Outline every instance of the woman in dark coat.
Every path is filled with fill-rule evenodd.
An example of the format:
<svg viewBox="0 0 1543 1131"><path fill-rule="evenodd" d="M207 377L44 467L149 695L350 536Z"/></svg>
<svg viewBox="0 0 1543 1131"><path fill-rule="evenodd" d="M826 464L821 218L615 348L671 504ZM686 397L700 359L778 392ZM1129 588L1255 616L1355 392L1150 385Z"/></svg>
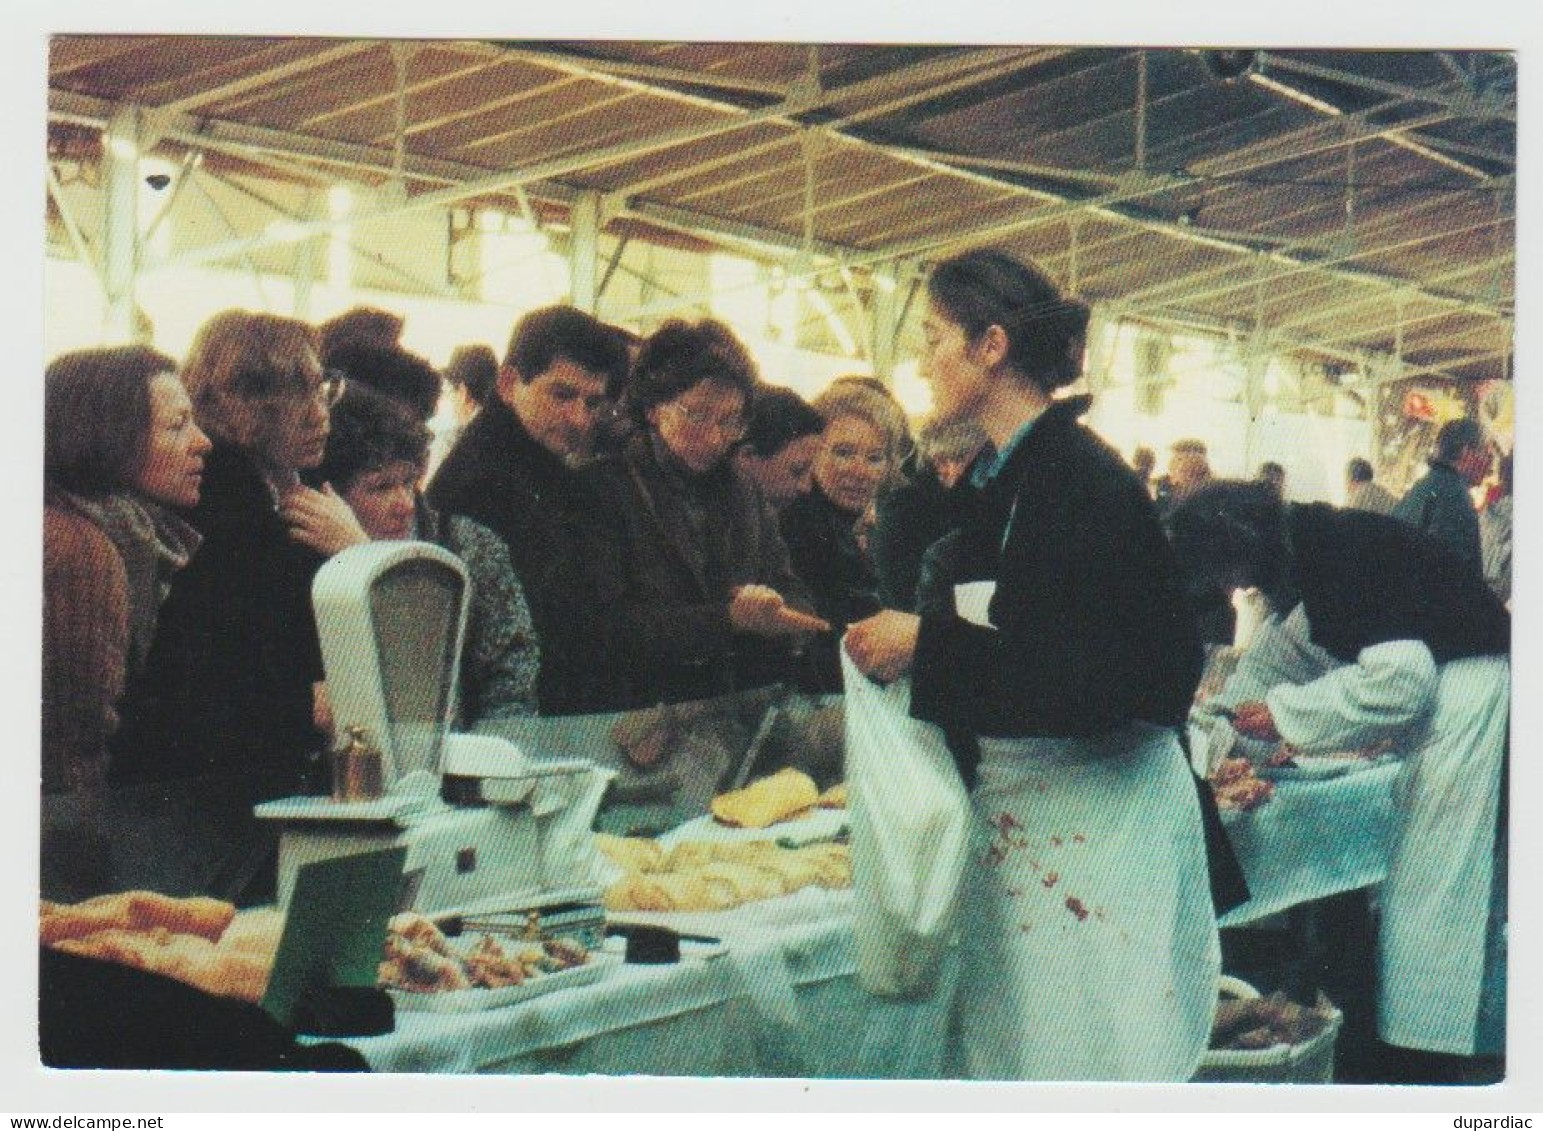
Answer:
<svg viewBox="0 0 1543 1131"><path fill-rule="evenodd" d="M971 790L976 843L964 867L960 976L956 1003L963 1073L973 1078L1186 1080L1192 1075L1209 1037L1219 959L1199 798L1178 738L1202 662L1172 555L1146 492L1117 453L1079 422L1090 399L1051 397L1079 376L1087 310L1060 296L1041 273L999 252L972 252L939 265L930 279L924 364L940 419L975 419L998 451L978 506L953 542L936 580L953 583L923 596L920 616L888 609L848 630L845 647L859 670L878 681L911 674L911 714L943 728Z"/></svg>
<svg viewBox="0 0 1543 1131"><path fill-rule="evenodd" d="M145 792L162 799L161 812L184 818L185 844L162 838L146 847L146 856L179 856L191 865L208 836L228 841L235 869L254 870L251 803L300 791L317 777L323 737L315 724L315 685L323 678L310 583L327 555L369 539L337 495L301 486L298 473L321 462L328 433L328 409L342 389L323 375L315 328L289 318L231 310L216 316L198 332L183 372L198 423L215 441L206 461L200 501L184 516L204 536L200 551L171 586L142 678L131 686L113 754L113 776L122 782L165 783ZM233 895L246 876L230 873L179 885L197 891L216 883ZM214 869L220 860L197 861Z"/></svg>
<svg viewBox="0 0 1543 1131"><path fill-rule="evenodd" d="M792 670L792 643L825 625L799 608L808 608L805 590L793 574L774 519L754 484L737 471L729 454L743 435L756 380L755 367L743 347L722 323L671 321L650 336L636 360L625 400L639 427L621 455L590 468L589 477L596 498L615 501L613 509L597 521L603 591L596 596L615 612L607 621L629 701L617 707L704 698L786 679Z"/></svg>

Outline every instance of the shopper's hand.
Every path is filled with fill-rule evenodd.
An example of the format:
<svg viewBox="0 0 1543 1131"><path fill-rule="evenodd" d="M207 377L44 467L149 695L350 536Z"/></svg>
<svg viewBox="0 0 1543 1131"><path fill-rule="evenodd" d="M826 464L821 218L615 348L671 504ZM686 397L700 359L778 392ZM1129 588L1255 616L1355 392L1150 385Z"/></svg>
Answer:
<svg viewBox="0 0 1543 1131"><path fill-rule="evenodd" d="M914 656L919 630L920 618L913 614L890 610L884 610L849 627L843 644L859 670L877 682L886 683L904 674L910 669Z"/></svg>
<svg viewBox="0 0 1543 1131"><path fill-rule="evenodd" d="M826 621L789 607L781 595L769 587L758 585L746 585L735 590L729 603L729 620L737 631L771 637L787 636L828 631L830 626Z"/></svg>
<svg viewBox="0 0 1543 1131"><path fill-rule="evenodd" d="M1281 738L1269 707L1263 701L1250 701L1238 705L1233 714L1231 725L1238 734L1248 738L1270 742L1278 742Z"/></svg>
<svg viewBox="0 0 1543 1131"><path fill-rule="evenodd" d="M300 485L286 494L279 507L279 513L287 525L291 539L308 546L329 558L343 549L369 542L369 537L346 502L337 495L330 484L326 484L320 492Z"/></svg>

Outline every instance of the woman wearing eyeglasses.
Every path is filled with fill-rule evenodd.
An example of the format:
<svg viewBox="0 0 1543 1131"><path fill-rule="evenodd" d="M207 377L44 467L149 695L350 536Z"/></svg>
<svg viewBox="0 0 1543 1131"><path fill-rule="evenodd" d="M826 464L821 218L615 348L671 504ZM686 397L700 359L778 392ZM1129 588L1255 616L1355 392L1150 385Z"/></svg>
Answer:
<svg viewBox="0 0 1543 1131"><path fill-rule="evenodd" d="M196 336L183 372L198 424L215 443L205 462L201 499L184 517L204 536L200 552L172 584L143 678L132 688L115 751L114 774L122 780L161 782L217 775L236 812L252 801L296 792L304 786L323 739L315 726L314 687L323 677L310 591L311 581L326 556L369 539L348 508L328 487L319 492L301 485L299 475L322 461L329 429L329 408L341 392L341 382L324 376L315 328L291 318L228 310L207 322Z"/></svg>
<svg viewBox="0 0 1543 1131"><path fill-rule="evenodd" d="M803 635L825 629L825 623L808 613L807 594L792 572L776 523L756 487L736 469L730 453L743 436L757 378L753 361L726 325L713 321L694 323L669 321L646 341L634 364L625 399L639 428L620 455L589 470L597 497L618 502L613 512L596 524L609 591L599 596L614 606L615 655L631 705L698 699L777 681L791 674L792 644Z"/></svg>
<svg viewBox="0 0 1543 1131"><path fill-rule="evenodd" d="M794 570L812 591L816 612L833 625L835 632L812 645L810 670L804 676L810 690L833 692L842 690L837 640L846 627L879 611L878 580L865 538L881 488L896 475L909 433L902 410L890 397L851 381L837 381L812 404L825 421L820 450L814 462L812 490L788 506L781 518L781 529Z"/></svg>

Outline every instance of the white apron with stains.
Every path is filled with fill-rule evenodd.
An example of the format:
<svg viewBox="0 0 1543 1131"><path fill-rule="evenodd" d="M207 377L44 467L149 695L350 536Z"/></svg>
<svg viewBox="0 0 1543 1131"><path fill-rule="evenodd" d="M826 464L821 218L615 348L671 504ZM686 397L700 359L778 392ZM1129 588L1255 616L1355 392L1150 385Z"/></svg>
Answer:
<svg viewBox="0 0 1543 1131"><path fill-rule="evenodd" d="M975 1079L1182 1081L1190 1079L1207 1045L1216 999L1220 959L1199 805L1189 767L1171 730L1134 723L1102 739L983 740L978 785L973 795L974 841L963 879L961 914L961 973L956 1013L962 1074Z"/></svg>
<svg viewBox="0 0 1543 1131"><path fill-rule="evenodd" d="M1266 698L1283 739L1306 753L1351 749L1399 732L1405 764L1395 787L1396 823L1387 879L1382 888L1382 923L1379 938L1379 1035L1391 1045L1468 1056L1493 1043L1479 1038L1481 1003L1486 980L1486 933L1489 927L1499 789L1509 710L1509 663L1503 656L1456 660L1438 667L1423 643L1398 641L1365 648L1355 664L1341 666L1308 684L1276 686ZM1503 964L1503 951L1491 947L1490 964Z"/></svg>

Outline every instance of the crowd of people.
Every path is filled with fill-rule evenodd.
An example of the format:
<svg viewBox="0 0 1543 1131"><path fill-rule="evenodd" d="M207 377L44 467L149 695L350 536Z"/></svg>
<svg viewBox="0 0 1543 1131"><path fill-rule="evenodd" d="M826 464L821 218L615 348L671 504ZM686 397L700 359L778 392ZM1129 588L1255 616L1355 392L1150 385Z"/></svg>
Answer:
<svg viewBox="0 0 1543 1131"><path fill-rule="evenodd" d="M141 346L81 351L58 358L45 373L44 896L69 898L124 879L103 847L115 792L217 781L244 803L317 789L331 723L309 586L329 557L372 539L426 539L465 561L472 591L457 713L462 727L497 718L617 711L783 683L822 693L841 690L840 648L872 680L910 679L913 715L942 729L972 795L979 838L1068 821L1140 831L1144 860L1091 856L1087 906L1124 907L1144 929L1069 957L1016 922L1015 899L1037 882L1026 856L968 868L959 1012L964 1072L981 1077L1162 1078L1177 1072L1214 1002L1217 914L1243 897L1209 792L1191 772L1180 742L1216 614L1234 589L1255 587L1319 665L1280 676L1240 711L1241 724L1308 750L1354 738L1417 733L1390 881L1382 954L1389 1043L1449 1056L1474 1054L1472 1017L1498 805L1509 638L1509 525L1478 521L1468 489L1489 473L1489 449L1470 420L1443 428L1428 475L1395 505L1359 460L1348 471L1353 510L1287 504L1283 468L1267 465L1253 485L1214 481L1201 440L1180 441L1161 480L1148 450L1131 466L1082 422L1091 399L1059 394L1079 379L1088 313L1030 264L982 250L939 263L928 280L923 366L936 406L918 441L889 389L869 376L839 378L812 403L768 383L730 327L713 320L667 322L643 339L567 305L521 317L501 363L485 345L458 349L444 375L400 345L401 318L358 310L324 324L230 310L203 326L183 364ZM189 887L249 880L264 846L254 829L223 866ZM1420 932L1450 912L1482 926L1433 956ZM1104 991L1144 980L1161 989L1132 1021ZM957 585L992 585L988 625L955 611ZM429 419L448 395L456 416L431 475ZM1439 797L1464 796L1462 836L1450 835ZM1426 889L1432 867L1465 892L1443 902ZM1482 583L1503 558L1507 577L1501 600Z"/></svg>

